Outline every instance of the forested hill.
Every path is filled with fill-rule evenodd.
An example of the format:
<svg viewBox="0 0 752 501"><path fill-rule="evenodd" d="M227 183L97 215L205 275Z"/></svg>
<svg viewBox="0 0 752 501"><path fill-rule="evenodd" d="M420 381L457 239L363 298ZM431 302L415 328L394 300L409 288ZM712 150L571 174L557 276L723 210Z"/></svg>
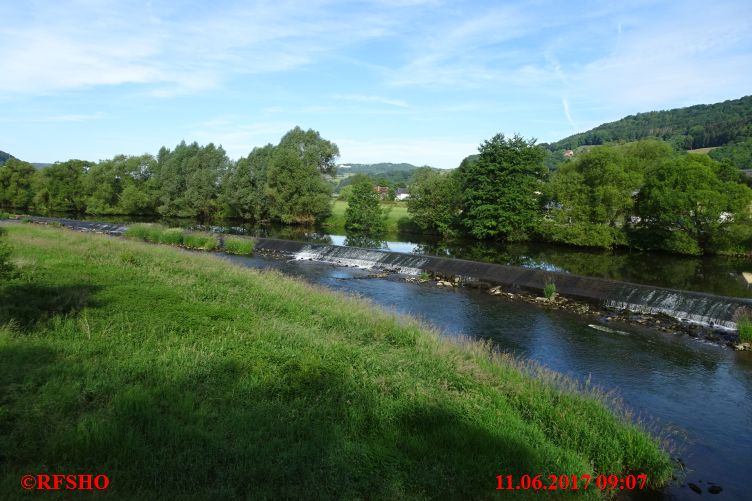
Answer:
<svg viewBox="0 0 752 501"><path fill-rule="evenodd" d="M372 175L377 174L386 173L394 171L412 171L417 169L420 167L407 163L378 163L374 164L341 164L337 166L338 175L355 174L368 174Z"/></svg>
<svg viewBox="0 0 752 501"><path fill-rule="evenodd" d="M708 105L698 105L664 111L655 111L631 115L614 122L603 124L586 132L573 135L549 145L549 150L572 149L586 145L595 145L618 141L628 142L648 138L656 138L672 143L676 149L688 150L693 149L724 146L733 143L743 142L746 138L752 138L752 96L746 96L741 98Z"/></svg>
<svg viewBox="0 0 752 501"><path fill-rule="evenodd" d="M0 166L8 160L14 158L13 156L8 153L4 152L5 151L0 150Z"/></svg>

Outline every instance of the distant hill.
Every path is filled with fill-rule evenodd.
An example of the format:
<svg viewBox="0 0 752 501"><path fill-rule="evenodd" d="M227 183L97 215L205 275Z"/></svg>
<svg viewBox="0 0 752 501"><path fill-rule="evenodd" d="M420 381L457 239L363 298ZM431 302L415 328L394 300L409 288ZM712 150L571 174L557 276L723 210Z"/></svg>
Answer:
<svg viewBox="0 0 752 501"><path fill-rule="evenodd" d="M699 105L662 111L655 111L631 115L616 121L600 125L588 131L570 136L556 142L542 145L548 149L550 153L546 163L552 168L564 161L563 154L566 150L581 151L591 146L619 142L628 142L652 138L669 142L678 150L693 150L697 153L704 153L717 160L729 159L740 168L752 168L752 96L746 96L739 99L725 101L720 103Z"/></svg>
<svg viewBox="0 0 752 501"><path fill-rule="evenodd" d="M0 165L1 165L7 161L7 160L15 158L11 155L10 154L0 150Z"/></svg>
<svg viewBox="0 0 752 501"><path fill-rule="evenodd" d="M417 169L420 167L407 163L377 163L373 164L341 164L337 166L338 175L344 175L359 174L359 173L372 175L392 172L397 171L412 171Z"/></svg>

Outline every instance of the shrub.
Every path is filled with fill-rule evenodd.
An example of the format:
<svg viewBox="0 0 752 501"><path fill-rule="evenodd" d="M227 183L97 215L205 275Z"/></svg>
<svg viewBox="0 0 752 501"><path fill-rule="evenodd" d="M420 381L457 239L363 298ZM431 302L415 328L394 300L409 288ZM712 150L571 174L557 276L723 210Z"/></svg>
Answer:
<svg viewBox="0 0 752 501"><path fill-rule="evenodd" d="M556 291L556 287L554 283L550 282L544 286L543 292L546 299L551 300L555 297Z"/></svg>
<svg viewBox="0 0 752 501"><path fill-rule="evenodd" d="M247 238L235 237L229 236L224 238L224 249L228 254L245 255L249 255L253 254L255 244L254 240Z"/></svg>
<svg viewBox="0 0 752 501"><path fill-rule="evenodd" d="M136 224L128 228L124 234L126 237L150 242L159 243L161 240L162 233L166 230L162 226L153 224Z"/></svg>
<svg viewBox="0 0 752 501"><path fill-rule="evenodd" d="M14 273L15 269L14 265L9 261L12 253L12 247L4 241L5 229L0 226L0 278L10 277Z"/></svg>
<svg viewBox="0 0 752 501"><path fill-rule="evenodd" d="M752 343L752 317L743 317L738 319L737 323L740 341L743 342Z"/></svg>
<svg viewBox="0 0 752 501"><path fill-rule="evenodd" d="M183 236L183 244L186 248L210 251L218 248L219 244L218 238L216 236L208 234L192 233L185 233Z"/></svg>
<svg viewBox="0 0 752 501"><path fill-rule="evenodd" d="M0 211L0 219L8 219L10 218L10 214L7 212Z"/></svg>
<svg viewBox="0 0 752 501"><path fill-rule="evenodd" d="M171 228L163 231L162 232L159 239L159 242L165 244L178 246L182 244L184 239L184 233L183 229L179 228Z"/></svg>

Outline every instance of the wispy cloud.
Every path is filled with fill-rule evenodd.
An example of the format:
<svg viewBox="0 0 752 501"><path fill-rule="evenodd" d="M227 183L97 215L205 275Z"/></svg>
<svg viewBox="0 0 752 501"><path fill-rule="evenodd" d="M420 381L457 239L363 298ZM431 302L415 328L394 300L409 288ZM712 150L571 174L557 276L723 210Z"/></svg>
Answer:
<svg viewBox="0 0 752 501"><path fill-rule="evenodd" d="M333 98L338 100L354 102L369 103L384 104L390 106L405 108L409 106L407 102L403 100L384 97L381 96L371 95L347 94L345 95L334 95Z"/></svg>

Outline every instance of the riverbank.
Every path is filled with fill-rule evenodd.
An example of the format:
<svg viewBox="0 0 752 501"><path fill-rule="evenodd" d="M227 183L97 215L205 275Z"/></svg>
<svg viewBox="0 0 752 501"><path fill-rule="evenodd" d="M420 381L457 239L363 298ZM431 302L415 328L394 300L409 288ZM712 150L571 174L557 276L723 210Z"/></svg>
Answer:
<svg viewBox="0 0 752 501"><path fill-rule="evenodd" d="M241 269L210 255L33 225L8 225L9 237L22 275L0 289L0 379L4 396L0 448L4 455L0 490L19 493L18 480L25 472L52 473L50 465L63 472L91 471L108 475L114 497L252 497L376 498L455 497L488 498L495 496L497 474L607 474L646 473L652 486L666 485L672 474L669 458L641 428L618 419L595 393L578 391L559 377L500 355L490 355L486 345L469 342L452 343L412 319L385 313L367 302L328 292L274 273ZM597 498L597 489L583 493Z"/></svg>

